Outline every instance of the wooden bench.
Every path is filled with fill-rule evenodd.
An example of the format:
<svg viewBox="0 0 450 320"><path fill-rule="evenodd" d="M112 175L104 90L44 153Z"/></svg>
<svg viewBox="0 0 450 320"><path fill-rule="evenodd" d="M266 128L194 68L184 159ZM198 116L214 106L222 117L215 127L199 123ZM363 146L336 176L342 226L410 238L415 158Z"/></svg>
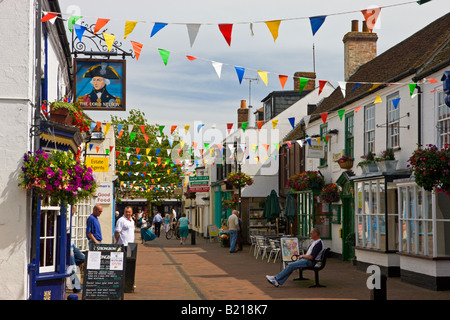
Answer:
<svg viewBox="0 0 450 320"><path fill-rule="evenodd" d="M322 253L321 259L317 261L314 266L310 267L302 268L299 269L299 277L294 279L294 281L299 280L309 280L308 278L304 278L303 275L303 271L306 270L310 270L314 271L315 275L315 284L310 286L310 288L315 287L325 287L324 285L320 285L319 282L319 272L325 267L328 254L329 254L330 248L326 248ZM296 261L298 259L298 255L294 255L290 257L292 261Z"/></svg>

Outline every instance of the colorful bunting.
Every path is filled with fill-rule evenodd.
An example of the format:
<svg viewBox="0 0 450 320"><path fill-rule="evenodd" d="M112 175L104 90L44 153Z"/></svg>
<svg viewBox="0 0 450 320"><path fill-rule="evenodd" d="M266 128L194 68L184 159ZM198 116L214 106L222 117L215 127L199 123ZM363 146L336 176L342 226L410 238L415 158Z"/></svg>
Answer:
<svg viewBox="0 0 450 320"><path fill-rule="evenodd" d="M107 34L108 33L103 33L104 40L108 48L109 53L110 52L112 48L112 46L115 40L115 35Z"/></svg>
<svg viewBox="0 0 450 320"><path fill-rule="evenodd" d="M377 96L374 102L373 103L375 104L383 102L382 101L382 100L379 94L377 92Z"/></svg>
<svg viewBox="0 0 450 320"><path fill-rule="evenodd" d="M309 80L310 79L304 78L299 78L300 84L299 93L301 93Z"/></svg>
<svg viewBox="0 0 450 320"><path fill-rule="evenodd" d="M258 74L265 84L267 87L268 83L267 72L261 71L257 71Z"/></svg>
<svg viewBox="0 0 450 320"><path fill-rule="evenodd" d="M191 56L187 55L186 58L191 61L195 60L198 58Z"/></svg>
<svg viewBox="0 0 450 320"><path fill-rule="evenodd" d="M52 23L52 25L55 21L58 15L58 13L50 12L44 12L43 11L44 15L41 19L41 22L46 22L48 21Z"/></svg>
<svg viewBox="0 0 450 320"><path fill-rule="evenodd" d="M381 10L381 7L376 8L361 10L362 13L365 19L368 29L372 32L375 26L377 20L379 16Z"/></svg>
<svg viewBox="0 0 450 320"><path fill-rule="evenodd" d="M359 108L360 110L362 106L357 106L359 107L355 107L355 112L356 114L359 110Z"/></svg>
<svg viewBox="0 0 450 320"><path fill-rule="evenodd" d="M295 128L295 117L292 117L288 118L289 121L293 129Z"/></svg>
<svg viewBox="0 0 450 320"><path fill-rule="evenodd" d="M166 67L167 65L170 53L169 51L162 49L158 49L158 50L165 65Z"/></svg>
<svg viewBox="0 0 450 320"><path fill-rule="evenodd" d="M129 34L133 31L135 27L138 22L139 21L125 21L125 26L124 39L126 39Z"/></svg>
<svg viewBox="0 0 450 320"><path fill-rule="evenodd" d="M74 28L76 35L80 42L82 41L82 37L87 27L85 26L83 26L78 24L74 24Z"/></svg>
<svg viewBox="0 0 450 320"><path fill-rule="evenodd" d="M261 121L257 121L257 126L259 131L260 130L262 126L264 123L264 122L262 119Z"/></svg>
<svg viewBox="0 0 450 320"><path fill-rule="evenodd" d="M98 18L96 24L94 28L94 34L95 34L101 30L99 29L101 29L111 20L109 19Z"/></svg>
<svg viewBox="0 0 450 320"><path fill-rule="evenodd" d="M410 83L409 86L410 92L410 96L411 98L413 94L415 89L416 89L417 84L415 83Z"/></svg>
<svg viewBox="0 0 450 320"><path fill-rule="evenodd" d="M248 122L243 122L241 126L242 126L242 129L244 133L247 126L248 126Z"/></svg>
<svg viewBox="0 0 450 320"><path fill-rule="evenodd" d="M68 28L71 33L73 28L73 27L76 22L83 17L81 16L77 16L73 15L69 17L68 22Z"/></svg>
<svg viewBox="0 0 450 320"><path fill-rule="evenodd" d="M230 133L231 128L232 130L233 124L234 123L227 123L227 129L229 135Z"/></svg>
<svg viewBox="0 0 450 320"><path fill-rule="evenodd" d="M269 29L269 30L273 37L274 41L275 42L278 36L278 31L281 21L282 20L276 20L272 21L266 21L265 23Z"/></svg>
<svg viewBox="0 0 450 320"><path fill-rule="evenodd" d="M279 77L280 83L283 89L284 89L285 84L287 80L288 76L284 75L279 75Z"/></svg>
<svg viewBox="0 0 450 320"><path fill-rule="evenodd" d="M132 45L135 55L137 61L138 61L143 45L143 44L133 41L130 41Z"/></svg>
<svg viewBox="0 0 450 320"><path fill-rule="evenodd" d="M151 32L150 38L151 37L152 37L163 28L168 25L166 24L168 23L157 23L159 22L155 23Z"/></svg>
<svg viewBox="0 0 450 320"><path fill-rule="evenodd" d="M319 90L318 95L320 95L325 85L328 81L324 80L319 80Z"/></svg>
<svg viewBox="0 0 450 320"><path fill-rule="evenodd" d="M212 61L212 65L214 68L219 78L221 77L221 73L222 67L223 64L219 62Z"/></svg>
<svg viewBox="0 0 450 320"><path fill-rule="evenodd" d="M325 124L327 120L328 112L324 112L326 113L321 113L320 115L324 124Z"/></svg>
<svg viewBox="0 0 450 320"><path fill-rule="evenodd" d="M321 27L325 20L326 16L317 16L315 17L310 17L310 22L313 35L314 36L319 29Z"/></svg>
<svg viewBox="0 0 450 320"><path fill-rule="evenodd" d="M275 129L277 125L279 120L277 119L273 119L272 122L273 129Z"/></svg>
<svg viewBox="0 0 450 320"><path fill-rule="evenodd" d="M191 49L194 43L196 38L199 31L199 29L201 25L199 24L186 24L190 41L190 42Z"/></svg>
<svg viewBox="0 0 450 320"><path fill-rule="evenodd" d="M346 82L345 82L339 81L341 82L338 82L340 88L343 96L345 99L346 93Z"/></svg>
<svg viewBox="0 0 450 320"><path fill-rule="evenodd" d="M400 99L401 98L396 98L398 99L393 99L392 102L394 106L394 109L397 109Z"/></svg>
<svg viewBox="0 0 450 320"><path fill-rule="evenodd" d="M233 24L219 24L219 29L224 37L228 45L231 46L231 39Z"/></svg>
<svg viewBox="0 0 450 320"><path fill-rule="evenodd" d="M163 130L165 126L164 125L160 125L159 128L160 133L161 137L163 134Z"/></svg>
<svg viewBox="0 0 450 320"><path fill-rule="evenodd" d="M171 133L172 135L174 131L177 127L177 125L172 125L171 128Z"/></svg>
<svg viewBox="0 0 450 320"><path fill-rule="evenodd" d="M345 109L342 109L337 111L340 119L342 122L343 116L345 113Z"/></svg>
<svg viewBox="0 0 450 320"><path fill-rule="evenodd" d="M241 84L243 77L243 76L245 72L245 68L241 67L236 67L235 65L235 70L236 70L238 77L240 85Z"/></svg>

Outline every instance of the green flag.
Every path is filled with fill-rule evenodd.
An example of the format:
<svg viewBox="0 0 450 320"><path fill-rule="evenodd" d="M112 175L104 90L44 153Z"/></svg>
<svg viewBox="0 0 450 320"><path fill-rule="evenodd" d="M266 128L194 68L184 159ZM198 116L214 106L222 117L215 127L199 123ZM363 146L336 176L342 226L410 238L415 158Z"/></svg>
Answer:
<svg viewBox="0 0 450 320"><path fill-rule="evenodd" d="M410 83L409 86L410 92L410 96L412 96L415 89L417 85L416 83Z"/></svg>
<svg viewBox="0 0 450 320"><path fill-rule="evenodd" d="M340 118L341 122L343 117L343 116L345 113L345 109L340 109L342 110L338 110L338 114Z"/></svg>
<svg viewBox="0 0 450 320"><path fill-rule="evenodd" d="M136 135L136 132L131 132L130 135L130 139L132 142L135 137Z"/></svg>
<svg viewBox="0 0 450 320"><path fill-rule="evenodd" d="M167 66L167 64L170 53L169 51L162 49L158 49L161 56L165 65Z"/></svg>
<svg viewBox="0 0 450 320"><path fill-rule="evenodd" d="M243 122L242 125L243 132L245 132L246 127L248 126L248 122Z"/></svg>
<svg viewBox="0 0 450 320"><path fill-rule="evenodd" d="M310 79L303 78L299 78L300 84L299 93L301 93L309 80Z"/></svg>
<svg viewBox="0 0 450 320"><path fill-rule="evenodd" d="M162 125L160 126L159 127L161 137L162 136L164 127L166 126Z"/></svg>

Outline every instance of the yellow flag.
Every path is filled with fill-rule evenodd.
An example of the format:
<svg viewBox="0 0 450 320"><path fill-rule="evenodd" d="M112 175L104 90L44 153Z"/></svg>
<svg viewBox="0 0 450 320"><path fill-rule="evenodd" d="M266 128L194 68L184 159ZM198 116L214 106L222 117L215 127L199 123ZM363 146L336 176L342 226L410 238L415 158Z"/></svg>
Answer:
<svg viewBox="0 0 450 320"><path fill-rule="evenodd" d="M190 125L185 125L185 133L187 134L190 127Z"/></svg>
<svg viewBox="0 0 450 320"><path fill-rule="evenodd" d="M124 39L126 39L129 34L133 31L135 27L138 22L139 21L126 21L125 24L125 30Z"/></svg>
<svg viewBox="0 0 450 320"><path fill-rule="evenodd" d="M382 100L379 94L377 94L377 96L374 102L374 104L381 103L382 101Z"/></svg>
<svg viewBox="0 0 450 320"><path fill-rule="evenodd" d="M103 32L103 36L105 41L108 48L108 51L111 51L113 43L114 43L115 37L115 36L110 34L104 33Z"/></svg>
<svg viewBox="0 0 450 320"><path fill-rule="evenodd" d="M251 144L251 146L253 149L256 154L256 144Z"/></svg>
<svg viewBox="0 0 450 320"><path fill-rule="evenodd" d="M146 148L146 153L147 157L150 151L150 148ZM150 156L150 160L151 162L151 158Z"/></svg>
<svg viewBox="0 0 450 320"><path fill-rule="evenodd" d="M265 22L274 39L274 43L277 38L278 36L278 31L281 21L282 20L276 20L272 21L267 21Z"/></svg>
<svg viewBox="0 0 450 320"><path fill-rule="evenodd" d="M317 137L316 140L317 140L319 145L320 145L321 137Z"/></svg>
<svg viewBox="0 0 450 320"><path fill-rule="evenodd" d="M267 72L262 71L258 71L258 73L261 78L267 87L268 83Z"/></svg>
<svg viewBox="0 0 450 320"><path fill-rule="evenodd" d="M275 129L277 125L278 121L278 119L273 119L275 120L272 120L273 129Z"/></svg>
<svg viewBox="0 0 450 320"><path fill-rule="evenodd" d="M105 128L105 137L110 129L111 125L111 123L106 123Z"/></svg>

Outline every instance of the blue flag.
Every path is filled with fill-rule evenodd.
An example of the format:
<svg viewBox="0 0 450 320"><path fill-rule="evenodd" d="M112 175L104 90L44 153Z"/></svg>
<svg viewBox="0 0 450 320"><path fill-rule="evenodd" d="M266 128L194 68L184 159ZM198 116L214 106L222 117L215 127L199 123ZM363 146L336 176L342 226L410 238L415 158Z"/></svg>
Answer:
<svg viewBox="0 0 450 320"><path fill-rule="evenodd" d="M235 67L239 80L240 84L242 81L245 70L245 68L241 67Z"/></svg>
<svg viewBox="0 0 450 320"><path fill-rule="evenodd" d="M152 30L150 37L152 37L163 28L168 24L166 23L155 23Z"/></svg>
<svg viewBox="0 0 450 320"><path fill-rule="evenodd" d="M316 32L317 32L324 22L326 17L327 16L319 16L315 17L310 17L310 21L313 35L314 36Z"/></svg>

